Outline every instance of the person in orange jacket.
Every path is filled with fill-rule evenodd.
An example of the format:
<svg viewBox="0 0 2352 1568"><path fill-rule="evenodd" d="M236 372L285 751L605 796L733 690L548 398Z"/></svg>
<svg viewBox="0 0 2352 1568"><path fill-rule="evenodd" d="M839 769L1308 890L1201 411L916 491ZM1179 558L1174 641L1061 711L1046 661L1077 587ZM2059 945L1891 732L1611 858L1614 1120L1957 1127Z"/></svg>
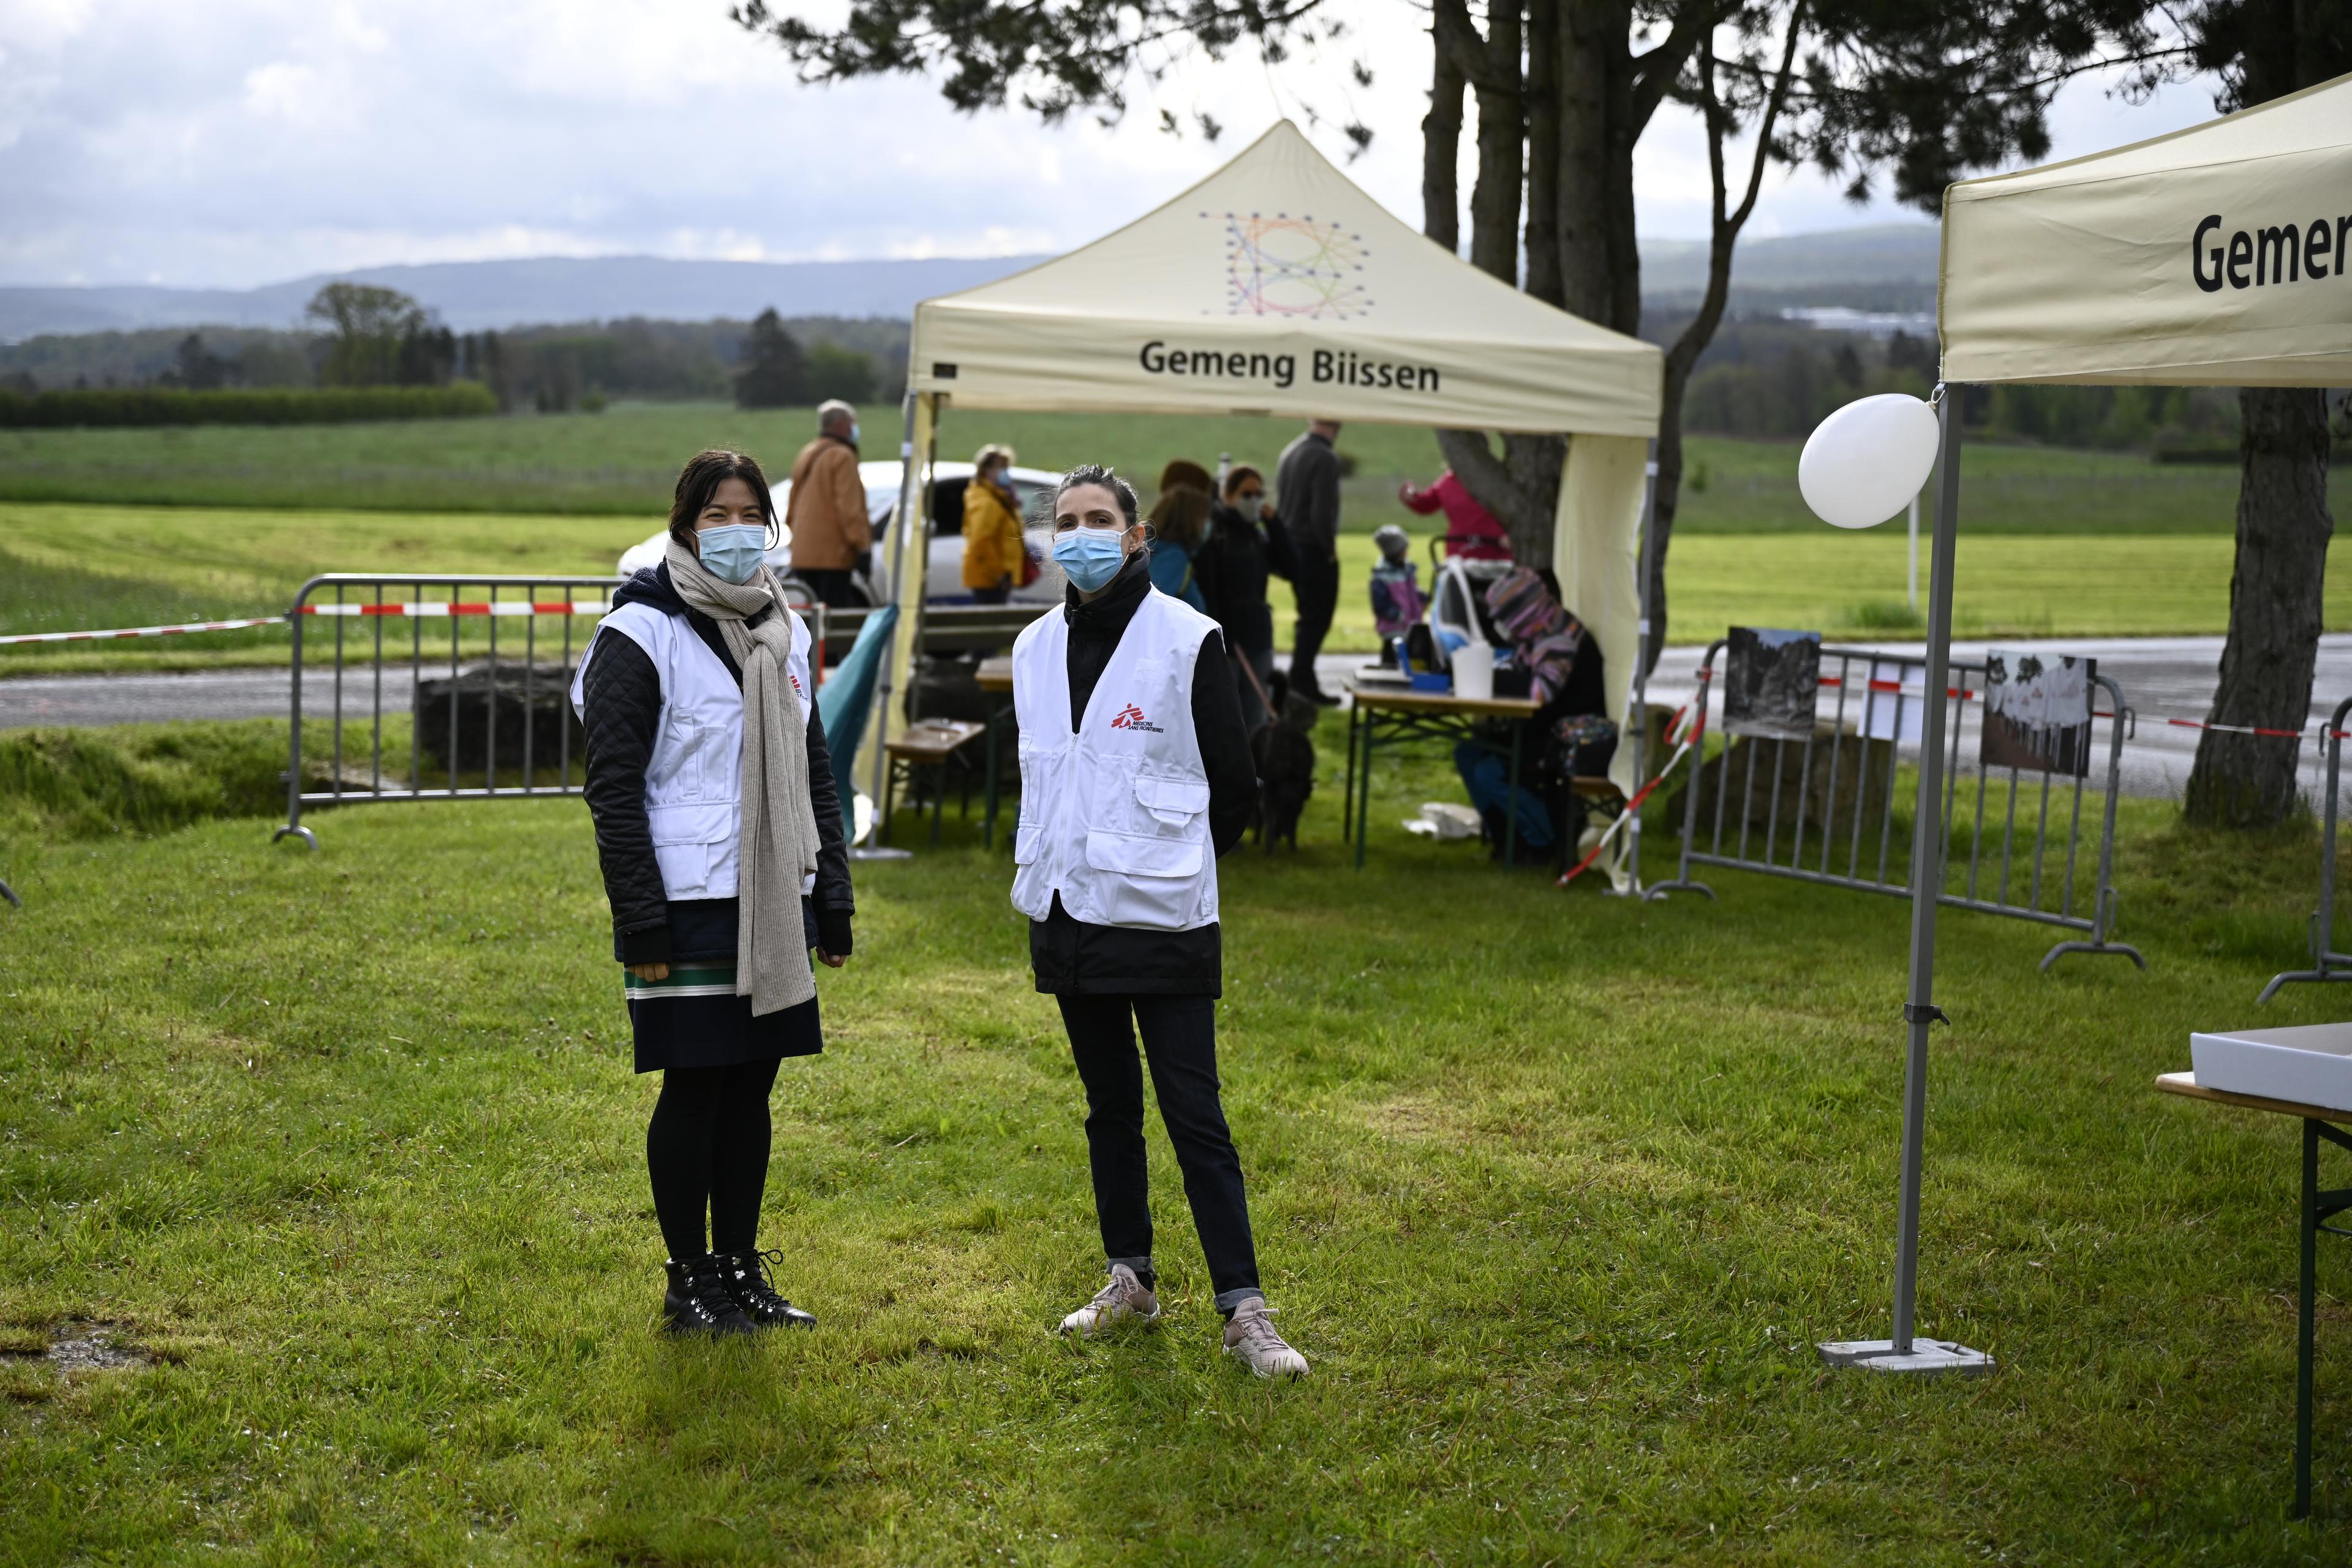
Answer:
<svg viewBox="0 0 2352 1568"><path fill-rule="evenodd" d="M975 475L964 491L961 533L964 541L962 581L977 604L1004 604L1012 589L1021 584L1027 556L1019 502L1008 473L1016 455L1011 447L991 444L981 448L974 458Z"/></svg>
<svg viewBox="0 0 2352 1568"><path fill-rule="evenodd" d="M850 405L834 399L818 408L819 436L801 450L793 466L783 522L791 543L793 571L825 605L854 609L864 603L853 582L854 574L870 571L873 537L860 471L856 410Z"/></svg>

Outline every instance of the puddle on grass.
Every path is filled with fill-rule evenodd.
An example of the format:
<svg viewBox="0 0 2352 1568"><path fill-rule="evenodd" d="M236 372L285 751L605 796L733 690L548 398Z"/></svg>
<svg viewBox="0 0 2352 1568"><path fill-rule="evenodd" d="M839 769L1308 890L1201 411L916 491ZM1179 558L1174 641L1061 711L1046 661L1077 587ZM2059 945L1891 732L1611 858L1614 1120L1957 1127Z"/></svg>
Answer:
<svg viewBox="0 0 2352 1568"><path fill-rule="evenodd" d="M156 1358L118 1338L116 1326L99 1321L77 1318L65 1320L46 1332L47 1344L41 1346L42 1330L12 1331L0 1344L0 1363L25 1368L42 1366L65 1378L79 1373L110 1372L147 1364ZM14 1398L37 1400L49 1396L50 1388L13 1383L5 1391Z"/></svg>

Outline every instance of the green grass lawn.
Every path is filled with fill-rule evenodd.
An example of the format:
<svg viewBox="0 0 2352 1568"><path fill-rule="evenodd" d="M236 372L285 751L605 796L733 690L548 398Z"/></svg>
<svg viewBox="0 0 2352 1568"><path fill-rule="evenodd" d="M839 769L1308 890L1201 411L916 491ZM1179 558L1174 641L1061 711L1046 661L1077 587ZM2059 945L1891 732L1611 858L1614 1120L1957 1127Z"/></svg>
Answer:
<svg viewBox="0 0 2352 1568"><path fill-rule="evenodd" d="M1224 1363L1174 1171L1153 1129L1167 1321L1157 1330L1081 1349L1047 1331L1097 1279L1077 1089L1049 1001L1032 993L1003 855L983 856L951 814L945 847L860 872L859 956L823 982L829 1050L782 1073L763 1237L819 1332L716 1348L653 1336L659 1253L641 1162L652 1081L633 1078L586 815L570 801L320 813L320 852L268 847L266 819L226 819L143 840L0 811L0 867L28 903L0 914L0 1561L773 1563L1606 1562L2275 1563L2342 1561L2352 1479L2344 1310L2323 1306L2318 1520L2288 1523L2295 1131L2281 1119L2159 1099L2149 1079L2185 1062L2190 1027L2251 1022L2261 979L2297 955L2315 848L2307 832L2209 845L2142 802L2126 806L2123 910L2154 971L2080 962L2038 976L2046 931L1948 913L1926 1204L1922 1330L1992 1350L2002 1370L1986 1382L1911 1382L1822 1371L1813 1341L1885 1332L1897 1151L1903 920L1895 901L1723 873L1721 902L1631 906L1396 831L1417 800L1452 794L1442 763L1382 760L1369 869L1347 870L1336 839L1336 731L1297 857L1227 858L1223 1071L1271 1295L1317 1371L1302 1386L1261 1386ZM78 1318L149 1352L134 1367L58 1375L25 1353ZM2264 1021L2330 1018L2335 999L2304 987Z"/></svg>

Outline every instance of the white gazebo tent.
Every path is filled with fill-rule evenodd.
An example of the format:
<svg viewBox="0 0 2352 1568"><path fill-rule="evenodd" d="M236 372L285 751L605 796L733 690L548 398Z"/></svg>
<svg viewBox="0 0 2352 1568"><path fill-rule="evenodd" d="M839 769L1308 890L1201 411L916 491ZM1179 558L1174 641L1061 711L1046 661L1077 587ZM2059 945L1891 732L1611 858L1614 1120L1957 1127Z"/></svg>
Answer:
<svg viewBox="0 0 2352 1568"><path fill-rule="evenodd" d="M1571 435L1559 504L1554 567L1568 604L1597 638L1611 674L1610 715L1638 738L1627 718L1643 633L1636 552L1647 490L1648 447L1659 418L1662 357L1655 346L1596 326L1532 298L1465 262L1400 221L1347 178L1285 120L1182 195L1098 241L1005 279L918 305L912 327L903 487L889 543L900 615L877 730L887 731L891 689L904 688L922 615L922 484L939 408L1160 414L1236 414ZM1630 791L1637 758L1622 747L1615 774Z"/></svg>
<svg viewBox="0 0 2352 1568"><path fill-rule="evenodd" d="M1947 687L1961 445L1960 387L1990 383L2339 386L2352 383L2352 75L2179 132L2062 163L1956 184L1946 192L1939 288L1941 443L1926 681L1930 692ZM1909 1031L1893 1339L1822 1347L1831 1358L1888 1371L1988 1365L1978 1353L1912 1335L1928 1027L1940 1015L1932 1004L1935 920L1943 870L1939 822L1946 703L1928 703L1923 715L1919 796L1913 825L1913 934L1906 1016Z"/></svg>

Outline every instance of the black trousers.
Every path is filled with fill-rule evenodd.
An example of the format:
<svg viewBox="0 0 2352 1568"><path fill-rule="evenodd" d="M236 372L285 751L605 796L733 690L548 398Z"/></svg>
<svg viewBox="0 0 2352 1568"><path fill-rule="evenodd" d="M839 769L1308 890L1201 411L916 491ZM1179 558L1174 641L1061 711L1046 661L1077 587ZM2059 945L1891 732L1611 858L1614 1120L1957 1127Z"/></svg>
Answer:
<svg viewBox="0 0 2352 1568"><path fill-rule="evenodd" d="M831 608L863 608L864 601L853 584L853 573L846 569L798 569L795 573L820 602Z"/></svg>
<svg viewBox="0 0 2352 1568"><path fill-rule="evenodd" d="M1099 1226L1108 1261L1127 1264L1148 1280L1151 1278L1152 1226L1149 1202L1142 1075L1135 1035L1139 1027L1161 1115L1175 1151L1220 1310L1261 1293L1240 1163L1222 1109L1214 1048L1214 999L1207 996L1057 994L1089 1108L1086 1124Z"/></svg>
<svg viewBox="0 0 2352 1568"><path fill-rule="evenodd" d="M1292 581L1297 608L1289 679L1292 689L1312 693L1321 690L1315 675L1315 661L1332 624L1339 586L1339 570L1337 561L1302 560Z"/></svg>

